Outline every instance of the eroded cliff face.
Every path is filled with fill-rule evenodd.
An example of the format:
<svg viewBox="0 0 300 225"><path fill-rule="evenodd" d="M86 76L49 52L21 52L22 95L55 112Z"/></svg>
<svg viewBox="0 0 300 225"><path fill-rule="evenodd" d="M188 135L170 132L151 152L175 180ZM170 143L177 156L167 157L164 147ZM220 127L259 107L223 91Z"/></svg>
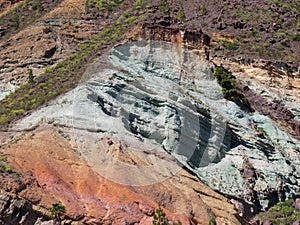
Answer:
<svg viewBox="0 0 300 225"><path fill-rule="evenodd" d="M99 153L106 152L106 157L121 161L132 167L142 167L154 161L161 161L163 154L153 154L149 159L149 153L145 150L136 155L130 146L127 146L116 137L112 137L108 134L98 141L98 154L93 154L96 160L94 164L86 159L86 153L81 151L83 149L70 144L69 140L74 130L50 125L42 125L37 129L22 136L17 135L13 138L18 142L8 145L5 151L11 164L15 167L17 171L22 171L23 176L16 181L9 178L1 179L5 185L1 188L9 193L14 193L14 196L2 192L1 199L3 208L0 219L6 224L10 217L15 219L9 224L18 224L22 219L24 224L32 224L40 218L44 221L50 219L47 209L54 202L60 201L66 206L67 210L65 219L74 222L71 224L124 224L128 223L143 224L152 224L152 216L159 203L164 207L169 218L176 220L180 219L184 224L207 224L212 217L216 217L218 224L241 224L234 215L238 212L224 197L208 188L200 182L198 178L181 169L176 174L152 185L144 186L137 186L127 185L112 182L112 178L100 171L96 164L101 165L101 161L96 161ZM107 170L113 170L115 177L124 172L115 170L113 162ZM150 174L143 174L135 179L142 181ZM16 207L13 202L24 202ZM17 217L13 214L21 208ZM88 131L86 136L94 134ZM157 176L154 172L153 177Z"/></svg>
<svg viewBox="0 0 300 225"><path fill-rule="evenodd" d="M186 167L212 188L230 196L245 217L249 217L257 210L266 208L271 205L294 195L299 189L299 142L281 128L268 117L257 112L251 113L244 111L234 103L223 98L222 92L213 75L214 65L204 60L190 50L179 45L161 41L131 41L113 48L108 55L101 58L87 70L80 86L64 96L54 101L48 106L33 113L16 124L14 129L21 130L30 129L46 123L56 127L94 171L107 179L120 184L132 186L156 185L173 179L173 175L180 173L182 166ZM110 147L102 148L103 143L118 146L117 151ZM170 209L173 203L173 197L163 199L170 202ZM202 225L202 219L195 219ZM243 206L235 200L241 201ZM203 218L195 215L194 218Z"/></svg>
<svg viewBox="0 0 300 225"><path fill-rule="evenodd" d="M183 164L186 157L192 158L193 149L189 150L184 144L192 144L201 155L200 146L206 146L211 120L209 110L202 105L201 100L189 95L186 88L196 87L207 90L209 98L217 99L222 97L221 90L213 78L211 64L202 61L198 62L199 57L190 51L170 43L150 41L128 43L114 48L109 55L102 58L88 69L79 87L46 107L25 118L13 128L12 134L2 140L5 144L13 135L18 142L4 147L3 153L7 154L11 164L24 173L31 172L41 187L54 199L61 202L67 206L67 216L75 220L80 220L90 224L98 222L103 223L122 224L126 222L145 224L151 224L153 212L159 203L167 210L170 218L179 219L184 223L207 224L214 216L219 224L241 224L236 217L238 213L226 199L203 185L196 176L187 173L177 159L169 155L177 149L178 155L183 154ZM39 205L48 208L50 203L41 197ZM17 134L33 128L34 129L23 137ZM198 124L201 126L203 137L199 136ZM191 73L190 65L199 72ZM158 55L164 58L163 62L157 60ZM208 91L212 86L216 87L214 92ZM178 150L176 145L182 145ZM194 84L189 81L193 78Z"/></svg>
<svg viewBox="0 0 300 225"><path fill-rule="evenodd" d="M161 204L171 219L179 219L185 224L208 224L211 218L216 217L217 224L241 224L238 214L248 218L258 210L267 208L277 202L293 196L299 191L300 173L299 149L300 143L296 139L299 133L299 77L297 71L270 69L267 62L236 63L224 58L211 58L209 52L210 38L199 29L187 29L183 26L171 26L163 19L156 24L146 22L136 27L129 35L129 41L114 47L108 54L101 57L86 71L79 87L45 106L13 125L10 132L1 133L2 145L1 153L7 155L11 165L24 174L30 173L30 182L1 177L2 183L11 184L2 186L0 215L4 224L15 219L12 224L24 222L30 224L40 218L50 221L47 209L54 202L60 201L67 206L66 223L109 224L152 224L153 211ZM45 16L41 23L14 36L0 48L2 58L0 94L5 95L17 85L27 82L29 68L33 69L34 75L38 75L47 67L55 64L72 53L76 48L77 43L83 42L103 27L99 23L83 21L84 1L65 1L55 10ZM250 101L256 102L255 113L250 113L243 110L233 102L224 99L221 88L213 76L214 64L221 64L234 73L244 91L252 90ZM227 195L236 208L226 199L212 189ZM21 211L16 218L14 211ZM66 20L62 17L67 12ZM227 40L231 37L222 35ZM294 127L291 120L296 122Z"/></svg>
<svg viewBox="0 0 300 225"><path fill-rule="evenodd" d="M208 35L203 33L201 29L186 29L188 28L179 26L175 27L170 26L169 22L162 19L156 23L150 22L144 22L140 24L133 29L127 37L134 40L154 40L165 41L180 44L184 44L185 46L189 46L198 49L204 48L210 46L210 39L211 39Z"/></svg>

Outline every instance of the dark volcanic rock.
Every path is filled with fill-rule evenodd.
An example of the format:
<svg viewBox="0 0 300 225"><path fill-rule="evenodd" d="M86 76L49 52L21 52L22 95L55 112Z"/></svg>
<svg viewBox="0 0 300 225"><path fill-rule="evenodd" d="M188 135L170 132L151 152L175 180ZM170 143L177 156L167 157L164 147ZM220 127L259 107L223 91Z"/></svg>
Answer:
<svg viewBox="0 0 300 225"><path fill-rule="evenodd" d="M246 24L244 22L238 21L233 23L233 27L236 29L243 29L244 28Z"/></svg>

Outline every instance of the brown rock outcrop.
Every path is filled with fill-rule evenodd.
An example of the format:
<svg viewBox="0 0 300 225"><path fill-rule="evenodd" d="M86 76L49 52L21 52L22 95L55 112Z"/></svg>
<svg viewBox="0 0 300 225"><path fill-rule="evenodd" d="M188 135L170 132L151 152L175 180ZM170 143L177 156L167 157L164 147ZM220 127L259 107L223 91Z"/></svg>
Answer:
<svg viewBox="0 0 300 225"><path fill-rule="evenodd" d="M161 22L156 23L152 22L145 22L138 25L133 30L128 36L129 39L138 40L157 40L171 42L186 45L184 46L191 47L197 49L199 54L204 58L208 60L209 58L208 52L208 48L210 44L210 37L206 34L205 34L199 29L189 29L185 27L177 26L173 27L168 24L163 18Z"/></svg>

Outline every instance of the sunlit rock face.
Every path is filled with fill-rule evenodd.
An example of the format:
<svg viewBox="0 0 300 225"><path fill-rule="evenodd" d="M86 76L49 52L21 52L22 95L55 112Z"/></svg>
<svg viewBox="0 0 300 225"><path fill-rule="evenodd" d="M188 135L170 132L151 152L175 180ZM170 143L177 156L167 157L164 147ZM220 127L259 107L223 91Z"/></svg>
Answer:
<svg viewBox="0 0 300 225"><path fill-rule="evenodd" d="M8 83L9 84L5 84L0 82L0 100L4 99L6 95L10 94L9 93L13 92L16 87L15 86Z"/></svg>
<svg viewBox="0 0 300 225"><path fill-rule="evenodd" d="M101 58L87 70L81 84L77 88L27 117L16 125L16 129L23 129L47 122L59 127L69 128L69 141L76 144L80 152L98 173L115 182L136 186L150 185L167 179L175 174L184 166L197 175L212 188L263 208L292 195L298 191L300 179L300 143L282 130L267 117L256 112L250 113L243 111L234 103L223 98L222 91L213 76L214 66L196 55L190 50L179 45L157 41L137 41L127 43L114 47L107 56ZM117 153L98 146L105 137L108 143L117 139L122 145ZM135 160L127 161L121 156L122 146L126 146L126 151L135 156Z"/></svg>

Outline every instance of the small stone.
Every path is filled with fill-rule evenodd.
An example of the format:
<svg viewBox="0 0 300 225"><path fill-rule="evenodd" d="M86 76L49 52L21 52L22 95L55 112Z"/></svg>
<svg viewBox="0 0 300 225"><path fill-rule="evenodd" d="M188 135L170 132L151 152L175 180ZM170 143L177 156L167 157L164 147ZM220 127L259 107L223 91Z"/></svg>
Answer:
<svg viewBox="0 0 300 225"><path fill-rule="evenodd" d="M72 225L72 220L66 220L61 223L64 225Z"/></svg>
<svg viewBox="0 0 300 225"><path fill-rule="evenodd" d="M251 225L260 225L260 224L259 220L257 220L253 222L252 221Z"/></svg>
<svg viewBox="0 0 300 225"><path fill-rule="evenodd" d="M142 212L148 216L153 216L154 212L155 211L153 207L146 205L143 204L139 204L139 208Z"/></svg>
<svg viewBox="0 0 300 225"><path fill-rule="evenodd" d="M300 211L300 198L297 198L293 204L293 207L296 209L294 210Z"/></svg>
<svg viewBox="0 0 300 225"><path fill-rule="evenodd" d="M108 145L113 145L113 141L110 139L108 139L107 142Z"/></svg>
<svg viewBox="0 0 300 225"><path fill-rule="evenodd" d="M272 225L272 223L268 220L266 221L265 221L261 224L264 225Z"/></svg>

